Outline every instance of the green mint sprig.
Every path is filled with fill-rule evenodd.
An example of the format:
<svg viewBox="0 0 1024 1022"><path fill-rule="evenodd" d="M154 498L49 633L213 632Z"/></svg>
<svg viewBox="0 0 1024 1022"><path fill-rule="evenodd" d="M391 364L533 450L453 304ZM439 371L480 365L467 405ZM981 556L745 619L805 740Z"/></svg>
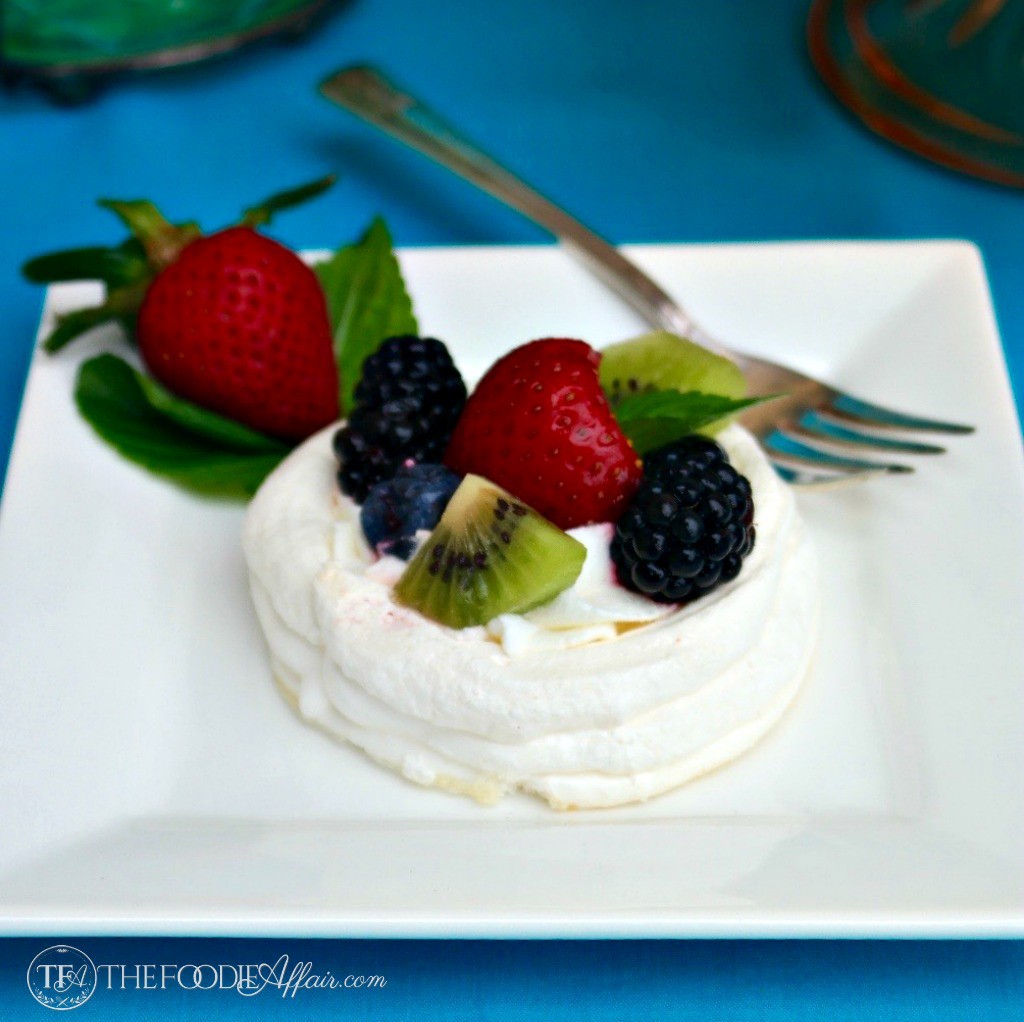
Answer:
<svg viewBox="0 0 1024 1022"><path fill-rule="evenodd" d="M338 250L329 260L318 264L315 268L325 294L334 335L334 347L339 376L339 406L343 416L352 410L354 392L360 378L363 363L387 337L418 333L418 326L394 250L390 232L382 219L377 216L357 243Z"/></svg>
<svg viewBox="0 0 1024 1022"><path fill-rule="evenodd" d="M738 412L771 398L736 398L693 391L664 390L644 392L622 399L613 411L618 423L636 450L642 455L692 433L714 434L726 425Z"/></svg>
<svg viewBox="0 0 1024 1022"><path fill-rule="evenodd" d="M179 398L117 356L107 353L91 358L80 366L74 397L81 414L96 432L129 460L188 489L209 496L246 499L289 451L289 446Z"/></svg>

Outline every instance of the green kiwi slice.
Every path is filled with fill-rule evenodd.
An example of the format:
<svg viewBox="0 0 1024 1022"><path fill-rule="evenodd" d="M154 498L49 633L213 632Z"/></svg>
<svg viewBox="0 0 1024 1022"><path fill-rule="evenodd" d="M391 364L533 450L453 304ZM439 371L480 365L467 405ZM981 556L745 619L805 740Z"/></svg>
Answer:
<svg viewBox="0 0 1024 1022"><path fill-rule="evenodd" d="M548 601L573 584L579 575L586 556L586 548L500 487L479 476L467 475L452 497L433 532L407 566L394 591L398 601L443 624L457 629L483 624L502 613L522 613Z"/></svg>
<svg viewBox="0 0 1024 1022"><path fill-rule="evenodd" d="M694 391L738 399L746 394L746 386L743 374L735 363L679 336L663 331L657 331L602 349L599 373L600 382L613 408L626 397L648 391L677 390L683 392Z"/></svg>

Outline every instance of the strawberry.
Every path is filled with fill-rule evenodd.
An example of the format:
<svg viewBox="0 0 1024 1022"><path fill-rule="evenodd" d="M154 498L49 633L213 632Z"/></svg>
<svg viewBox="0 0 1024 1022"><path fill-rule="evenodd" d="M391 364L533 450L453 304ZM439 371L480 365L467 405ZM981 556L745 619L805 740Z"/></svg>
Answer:
<svg viewBox="0 0 1024 1022"><path fill-rule="evenodd" d="M139 311L136 330L140 352L151 373L174 393L259 431L289 439L302 439L336 419L338 414L338 383L332 346L332 334L323 293L315 274L290 250L247 227L233 227L191 242L150 284Z"/></svg>
<svg viewBox="0 0 1024 1022"><path fill-rule="evenodd" d="M598 379L599 353L581 340L550 338L531 342L510 352L491 367L471 395L455 429L444 460L456 472L482 475L508 490L562 529L599 521L616 521L641 481L641 461L614 418Z"/></svg>
<svg viewBox="0 0 1024 1022"><path fill-rule="evenodd" d="M334 182L331 176L273 196L245 212L239 225L204 237L195 223L172 224L147 200L102 200L100 204L120 217L133 236L116 247L78 248L39 257L24 265L27 278L42 283L88 277L100 279L107 286L103 303L93 308L80 310L61 318L43 346L53 352L100 323L117 320L135 335L143 359L152 375L179 396L258 431L289 440L302 439L337 418L339 385L326 302L315 274L294 253L253 229L268 222L274 213L319 194Z"/></svg>

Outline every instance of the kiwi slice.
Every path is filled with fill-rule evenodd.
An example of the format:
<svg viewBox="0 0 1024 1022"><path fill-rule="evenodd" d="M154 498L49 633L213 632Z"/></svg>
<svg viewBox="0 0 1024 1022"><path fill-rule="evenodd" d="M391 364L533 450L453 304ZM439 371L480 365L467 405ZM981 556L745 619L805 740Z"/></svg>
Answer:
<svg viewBox="0 0 1024 1022"><path fill-rule="evenodd" d="M695 391L732 398L741 398L746 392L745 380L738 366L730 360L718 355L691 341L665 331L657 331L602 349L599 373L600 382L613 408L627 396L654 390Z"/></svg>
<svg viewBox="0 0 1024 1022"><path fill-rule="evenodd" d="M584 546L495 484L479 476L467 475L452 497L433 532L408 565L394 590L398 601L434 620L457 629L483 624L502 613L520 613L547 602L576 581L587 554Z"/></svg>

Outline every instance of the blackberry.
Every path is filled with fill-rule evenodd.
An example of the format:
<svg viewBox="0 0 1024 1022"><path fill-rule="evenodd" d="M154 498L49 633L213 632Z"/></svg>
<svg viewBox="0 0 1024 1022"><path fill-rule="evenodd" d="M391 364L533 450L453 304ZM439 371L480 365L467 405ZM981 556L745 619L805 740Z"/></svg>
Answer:
<svg viewBox="0 0 1024 1022"><path fill-rule="evenodd" d="M360 380L354 392L355 405L346 425L335 434L332 445L339 462L338 479L341 490L362 504L375 484L390 479L405 462L440 462L466 399L466 387L444 344L433 338L401 336L385 340L378 350L364 361Z"/></svg>
<svg viewBox="0 0 1024 1022"><path fill-rule="evenodd" d="M755 543L754 508L750 484L729 462L727 454L716 442L694 435L649 453L644 460L644 479L616 527L610 552L621 585L661 603L686 603L735 578Z"/></svg>

